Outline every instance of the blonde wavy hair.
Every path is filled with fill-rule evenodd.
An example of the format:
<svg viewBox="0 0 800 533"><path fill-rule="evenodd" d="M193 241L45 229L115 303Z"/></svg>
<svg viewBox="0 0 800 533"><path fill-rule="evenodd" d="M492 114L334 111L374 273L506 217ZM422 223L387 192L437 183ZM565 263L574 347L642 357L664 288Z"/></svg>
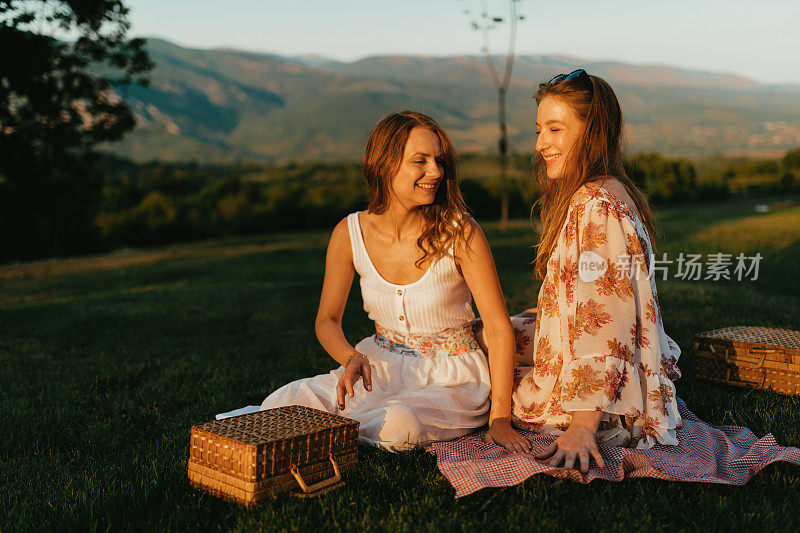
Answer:
<svg viewBox="0 0 800 533"><path fill-rule="evenodd" d="M443 176L432 203L419 208L423 221L423 231L416 243L424 255L415 263L418 267L430 256L436 257L445 255L449 249L460 249L466 244L469 228L469 213L458 186L457 154L449 137L433 118L423 113L412 111L388 114L371 131L366 147L363 162L363 174L369 186L369 196L368 213L381 214L387 210L392 200L392 181L400 169L405 148L411 131L416 128L425 128L436 134L440 141Z"/></svg>
<svg viewBox="0 0 800 533"><path fill-rule="evenodd" d="M567 216L570 200L577 190L585 184L610 177L618 179L632 199L651 238L659 235L646 196L626 174L623 164L621 141L623 120L620 104L611 86L602 78L586 74L570 79L540 84L535 97L537 104L547 97L557 98L568 105L583 123L583 128L577 140L566 157L563 175L556 179L548 179L546 171L546 165L540 153L534 154L537 181L542 192L537 202L541 207L542 234L537 248L534 272L537 277L544 278L549 258L556 246L559 235Z"/></svg>

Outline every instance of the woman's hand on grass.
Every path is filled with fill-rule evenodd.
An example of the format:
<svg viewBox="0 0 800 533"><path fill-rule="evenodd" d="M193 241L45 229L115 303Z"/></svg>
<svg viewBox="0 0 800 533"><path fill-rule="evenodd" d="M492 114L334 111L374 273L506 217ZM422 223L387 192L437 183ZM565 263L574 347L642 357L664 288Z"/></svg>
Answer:
<svg viewBox="0 0 800 533"><path fill-rule="evenodd" d="M497 418L490 422L490 426L484 437L485 442L499 445L511 452L528 453L532 450L530 442L513 428L509 418Z"/></svg>
<svg viewBox="0 0 800 533"><path fill-rule="evenodd" d="M359 379L362 379L365 390L372 391L371 368L367 358L359 354L352 358L347 365L343 374L338 381L336 388L336 392L339 410L345 410L345 396L354 397L354 388Z"/></svg>
<svg viewBox="0 0 800 533"><path fill-rule="evenodd" d="M580 464L580 471L585 474L589 472L590 458L594 458L599 468L604 468L604 461L598 449L595 437L595 431L583 425L571 424L569 428L541 453L536 455L537 460L550 458L549 465L553 467L560 467L563 462L563 467L571 469L576 467L576 459Z"/></svg>

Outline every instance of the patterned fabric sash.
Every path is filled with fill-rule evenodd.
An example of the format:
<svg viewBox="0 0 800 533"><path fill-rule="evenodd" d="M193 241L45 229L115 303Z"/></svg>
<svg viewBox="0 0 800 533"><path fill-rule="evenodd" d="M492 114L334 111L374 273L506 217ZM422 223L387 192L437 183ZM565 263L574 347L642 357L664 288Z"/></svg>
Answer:
<svg viewBox="0 0 800 533"><path fill-rule="evenodd" d="M473 334L472 328L470 323L431 334L405 334L384 328L376 323L376 330L375 341L380 347L401 355L416 357L446 357L462 355L481 349Z"/></svg>

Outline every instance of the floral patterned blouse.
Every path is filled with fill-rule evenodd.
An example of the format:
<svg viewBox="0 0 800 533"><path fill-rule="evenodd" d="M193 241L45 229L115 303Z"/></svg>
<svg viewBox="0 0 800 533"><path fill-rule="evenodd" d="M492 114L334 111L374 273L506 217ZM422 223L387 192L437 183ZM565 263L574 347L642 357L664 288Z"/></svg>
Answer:
<svg viewBox="0 0 800 533"><path fill-rule="evenodd" d="M604 411L597 435L598 442L648 449L657 443L676 446L675 428L681 424L673 381L681 375L676 365L681 350L664 332L654 276L648 276L652 247L646 230L636 214L624 203L605 189L584 185L571 199L567 217L556 246L547 264L547 272L538 297L538 314L533 341L534 351L532 366L518 366L516 370L513 409L516 423L543 432L559 434L569 426L572 411Z"/></svg>

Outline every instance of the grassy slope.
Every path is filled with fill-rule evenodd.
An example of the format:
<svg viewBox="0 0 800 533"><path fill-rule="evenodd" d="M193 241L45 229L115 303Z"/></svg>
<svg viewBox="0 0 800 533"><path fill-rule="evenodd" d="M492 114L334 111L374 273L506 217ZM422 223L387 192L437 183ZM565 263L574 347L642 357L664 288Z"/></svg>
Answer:
<svg viewBox="0 0 800 533"><path fill-rule="evenodd" d="M790 465L771 466L744 488L671 483L647 479L613 483L595 481L587 486L539 475L510 489L484 491L458 501L435 467L435 458L422 452L392 455L361 447L359 465L347 478L346 487L311 501L284 497L252 513L192 490L186 478L188 427L221 411L260 401L268 392L289 380L330 370L332 363L313 339L313 319L321 282L326 233L305 233L191 245L78 260L0 267L0 407L4 415L0 444L0 529L90 529L193 528L226 529L331 527L353 529L472 529L481 527L573 530L598 527L669 530L710 526L714 529L797 529L800 469ZM734 389L693 380L690 341L695 332L733 324L760 324L800 329L800 294L795 272L800 256L800 209L753 216L749 202L665 209L659 215L667 243L661 248L673 258L679 252L760 251L764 257L758 282L660 282L659 287L667 330L684 349L679 393L699 416L712 423L749 425L759 436L771 431L781 443L800 446L800 400L766 392ZM532 305L539 287L528 275L532 236L523 220L502 236L486 225L511 311ZM345 330L352 340L368 335L371 329L355 289L345 315Z"/></svg>

